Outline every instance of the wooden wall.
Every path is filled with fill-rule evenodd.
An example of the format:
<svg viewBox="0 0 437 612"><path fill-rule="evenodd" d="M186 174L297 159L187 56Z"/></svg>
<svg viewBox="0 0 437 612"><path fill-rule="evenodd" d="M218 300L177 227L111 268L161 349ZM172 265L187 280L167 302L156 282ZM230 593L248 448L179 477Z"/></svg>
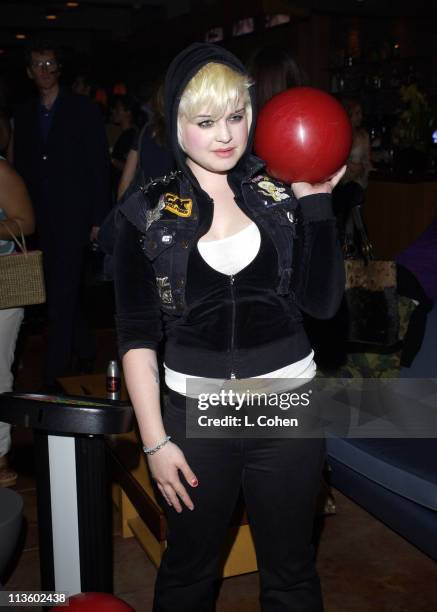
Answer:
<svg viewBox="0 0 437 612"><path fill-rule="evenodd" d="M417 182L406 182L371 180L368 188L364 212L370 240L373 245L376 256L385 259L390 259L394 257L411 244L430 224L437 216L437 181Z"/></svg>

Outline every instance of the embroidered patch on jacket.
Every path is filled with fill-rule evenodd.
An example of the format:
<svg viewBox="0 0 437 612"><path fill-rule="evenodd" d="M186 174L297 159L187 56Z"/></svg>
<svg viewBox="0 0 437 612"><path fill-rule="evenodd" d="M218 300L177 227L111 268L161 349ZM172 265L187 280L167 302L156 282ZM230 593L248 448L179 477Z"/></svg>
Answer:
<svg viewBox="0 0 437 612"><path fill-rule="evenodd" d="M272 197L274 201L278 202L290 198L289 194L285 193L285 187L279 187L269 180L263 177L257 184L258 189L260 193L266 196Z"/></svg>
<svg viewBox="0 0 437 612"><path fill-rule="evenodd" d="M160 197L160 199L158 203L158 205L154 208L150 210L146 211L146 232L152 224L154 222L158 220L162 215L162 210L164 209L165 205L164 200L163 202Z"/></svg>
<svg viewBox="0 0 437 612"><path fill-rule="evenodd" d="M162 196L164 205L164 209L181 217L190 217L192 212L192 199L188 198L181 198L177 195L172 193L166 193Z"/></svg>
<svg viewBox="0 0 437 612"><path fill-rule="evenodd" d="M157 288L162 303L168 305L173 305L173 297L171 287L168 276L163 277L156 277Z"/></svg>

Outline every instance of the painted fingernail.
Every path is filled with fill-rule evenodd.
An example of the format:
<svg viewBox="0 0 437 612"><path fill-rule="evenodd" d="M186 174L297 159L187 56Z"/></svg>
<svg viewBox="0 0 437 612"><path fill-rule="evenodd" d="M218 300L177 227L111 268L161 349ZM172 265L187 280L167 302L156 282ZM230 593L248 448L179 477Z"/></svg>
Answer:
<svg viewBox="0 0 437 612"><path fill-rule="evenodd" d="M198 480L195 478L193 478L191 482L192 486L198 486Z"/></svg>

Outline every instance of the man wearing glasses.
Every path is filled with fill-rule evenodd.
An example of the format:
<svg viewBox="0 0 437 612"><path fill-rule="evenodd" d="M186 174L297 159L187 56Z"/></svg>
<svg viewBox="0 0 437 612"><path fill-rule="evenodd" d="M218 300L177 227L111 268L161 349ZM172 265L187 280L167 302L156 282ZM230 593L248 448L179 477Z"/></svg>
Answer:
<svg viewBox="0 0 437 612"><path fill-rule="evenodd" d="M60 87L61 59L58 51L52 43L37 40L28 50L26 56L27 74L36 87L38 95L17 110L14 120L13 160L17 170L25 180L35 208L37 238L44 255L49 324L46 353L43 368L43 380L46 391L56 391L56 378L70 372L73 354L80 363L92 364L95 348L79 309L79 293L84 252L88 242L96 239L98 229L110 206L109 173L109 158L103 119L97 106L85 97L71 94Z"/></svg>

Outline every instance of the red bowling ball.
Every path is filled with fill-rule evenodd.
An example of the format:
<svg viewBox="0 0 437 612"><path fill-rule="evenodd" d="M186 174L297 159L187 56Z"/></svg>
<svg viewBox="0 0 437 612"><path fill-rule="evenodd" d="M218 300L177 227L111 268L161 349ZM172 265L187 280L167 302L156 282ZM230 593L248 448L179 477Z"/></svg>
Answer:
<svg viewBox="0 0 437 612"><path fill-rule="evenodd" d="M94 592L76 594L69 598L69 604L67 608L68 612L135 612L134 608L130 606L122 600L108 593ZM56 608L52 608L52 610L60 610L57 606Z"/></svg>
<svg viewBox="0 0 437 612"><path fill-rule="evenodd" d="M269 173L274 177L288 183L304 181L313 184L325 181L344 165L349 155L352 143L352 129L348 115L339 102L332 96L318 89L309 87L296 87L284 91L274 97L261 109L256 128L254 144L256 154L266 162Z"/></svg>

